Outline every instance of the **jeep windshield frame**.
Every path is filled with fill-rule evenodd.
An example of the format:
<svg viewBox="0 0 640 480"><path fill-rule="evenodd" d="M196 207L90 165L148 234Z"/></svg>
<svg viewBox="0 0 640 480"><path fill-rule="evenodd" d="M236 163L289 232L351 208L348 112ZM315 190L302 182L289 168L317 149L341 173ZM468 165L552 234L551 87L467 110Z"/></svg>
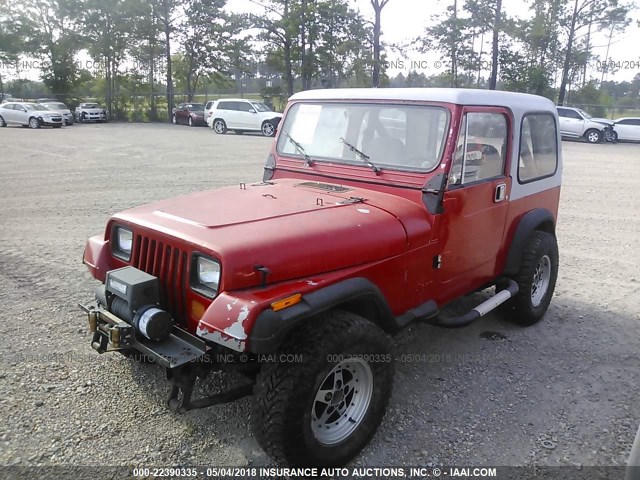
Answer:
<svg viewBox="0 0 640 480"><path fill-rule="evenodd" d="M330 101L299 101L290 106L280 128L290 133L304 148L317 164L369 167L341 138L369 156L372 163L384 171L412 172L422 174L432 172L441 164L447 141L451 119L451 112L446 106L434 104L411 104L394 101L376 102L343 100ZM276 146L278 156L304 159L284 135L279 135Z"/></svg>

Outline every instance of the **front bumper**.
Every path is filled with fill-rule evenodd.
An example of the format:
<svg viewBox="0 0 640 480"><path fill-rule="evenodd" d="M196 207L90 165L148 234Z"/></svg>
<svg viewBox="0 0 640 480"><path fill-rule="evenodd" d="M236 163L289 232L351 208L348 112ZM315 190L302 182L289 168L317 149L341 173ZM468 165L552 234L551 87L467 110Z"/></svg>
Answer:
<svg viewBox="0 0 640 480"><path fill-rule="evenodd" d="M41 121L41 125L46 126L61 126L63 122L61 117L54 117L56 118L52 118L46 119L48 118L42 118Z"/></svg>
<svg viewBox="0 0 640 480"><path fill-rule="evenodd" d="M93 121L105 121L106 119L106 115L102 113L94 113L84 112L80 114L80 118L84 121L86 122Z"/></svg>
<svg viewBox="0 0 640 480"><path fill-rule="evenodd" d="M135 328L130 324L93 302L88 305L78 305L88 316L89 328L93 335L91 346L100 353L111 351L136 351L144 355L149 359L167 368L174 368L202 358L206 354L207 348L205 342L197 337L175 326L167 339L158 342L147 339L136 333Z"/></svg>

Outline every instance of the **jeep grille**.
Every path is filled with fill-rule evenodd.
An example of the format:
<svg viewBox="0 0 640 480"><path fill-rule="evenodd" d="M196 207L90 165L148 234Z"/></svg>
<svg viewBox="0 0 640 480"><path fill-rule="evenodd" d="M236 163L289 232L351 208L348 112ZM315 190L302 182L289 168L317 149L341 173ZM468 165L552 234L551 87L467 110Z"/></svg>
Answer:
<svg viewBox="0 0 640 480"><path fill-rule="evenodd" d="M143 235L136 235L133 253L132 265L142 271L159 278L161 287L161 295L162 307L168 311L178 323L184 324L186 308L186 299L185 294L187 286L187 263L188 257L187 253L162 241L155 240Z"/></svg>

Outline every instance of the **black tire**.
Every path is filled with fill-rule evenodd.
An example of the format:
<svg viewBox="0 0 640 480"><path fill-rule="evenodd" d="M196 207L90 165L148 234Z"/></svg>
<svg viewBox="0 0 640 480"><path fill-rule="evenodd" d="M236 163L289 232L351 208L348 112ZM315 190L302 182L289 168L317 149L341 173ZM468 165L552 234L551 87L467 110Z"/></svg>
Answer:
<svg viewBox="0 0 640 480"><path fill-rule="evenodd" d="M590 129L585 132L584 137L588 143L596 144L601 142L603 137L602 132L598 130L594 129Z"/></svg>
<svg viewBox="0 0 640 480"><path fill-rule="evenodd" d="M30 117L28 123L29 128L36 129L37 129L41 128L42 124L40 120L38 118L34 117Z"/></svg>
<svg viewBox="0 0 640 480"><path fill-rule="evenodd" d="M320 316L292 332L278 353L300 356L293 362L272 362L263 364L254 388L252 419L254 435L265 452L278 462L291 465L340 466L346 464L366 446L382 421L392 390L394 371L390 340L380 328L360 316L344 311L333 311ZM318 437L333 435L339 430L337 437L327 440ZM328 384L333 393L322 394L320 390L328 390Z"/></svg>
<svg viewBox="0 0 640 480"><path fill-rule="evenodd" d="M86 114L83 112L80 117L80 123L86 123L87 119L86 121Z"/></svg>
<svg viewBox="0 0 640 480"><path fill-rule="evenodd" d="M534 231L523 254L519 273L513 278L519 286L519 290L513 300L506 305L505 311L512 322L522 326L528 326L537 323L545 313L552 298L557 278L559 261L558 248L555 236L551 233L540 231ZM549 272L548 278L545 282L546 275L542 273L548 266Z"/></svg>
<svg viewBox="0 0 640 480"><path fill-rule="evenodd" d="M212 127L215 133L220 134L224 134L227 132L227 128L226 123L224 120L217 118L219 119L214 119L213 124L212 122Z"/></svg>
<svg viewBox="0 0 640 480"><path fill-rule="evenodd" d="M276 132L276 126L270 121L264 121L261 127L261 131L264 136L271 137L275 136Z"/></svg>
<svg viewBox="0 0 640 480"><path fill-rule="evenodd" d="M0 128L8 126L7 125L7 124L4 120L2 116L0 116Z"/></svg>

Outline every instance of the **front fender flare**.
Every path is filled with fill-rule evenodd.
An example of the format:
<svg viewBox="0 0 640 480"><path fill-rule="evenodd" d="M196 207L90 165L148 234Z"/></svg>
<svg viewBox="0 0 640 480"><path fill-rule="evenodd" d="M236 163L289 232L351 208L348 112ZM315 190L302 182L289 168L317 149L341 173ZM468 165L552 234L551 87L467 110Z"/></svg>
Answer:
<svg viewBox="0 0 640 480"><path fill-rule="evenodd" d="M304 295L301 302L285 309L276 312L270 309L266 309L258 315L247 341L249 351L253 353L269 353L277 350L287 335L293 328L306 319L337 307L342 306L347 309L353 309L354 305L366 302L368 313L376 318L368 318L388 332L398 331L398 325L381 291L371 281L361 277L357 277L344 280Z"/></svg>

